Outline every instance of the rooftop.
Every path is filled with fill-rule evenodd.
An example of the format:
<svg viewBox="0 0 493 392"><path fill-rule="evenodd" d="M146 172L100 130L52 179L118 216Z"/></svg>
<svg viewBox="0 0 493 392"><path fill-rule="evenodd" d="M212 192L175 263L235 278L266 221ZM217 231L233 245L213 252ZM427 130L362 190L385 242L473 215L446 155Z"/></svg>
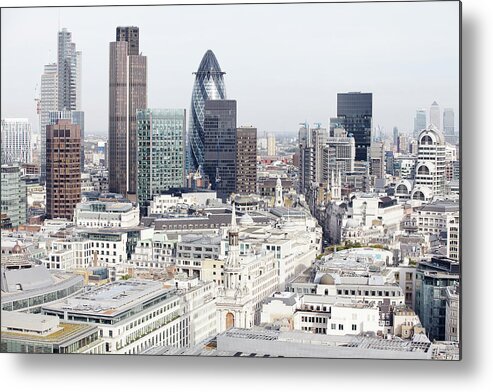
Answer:
<svg viewBox="0 0 493 392"><path fill-rule="evenodd" d="M118 281L94 288L81 294L50 304L46 308L53 310L73 311L90 315L97 315L114 316L146 300L164 293L172 294L177 290L164 287L163 282L146 280L132 280Z"/></svg>

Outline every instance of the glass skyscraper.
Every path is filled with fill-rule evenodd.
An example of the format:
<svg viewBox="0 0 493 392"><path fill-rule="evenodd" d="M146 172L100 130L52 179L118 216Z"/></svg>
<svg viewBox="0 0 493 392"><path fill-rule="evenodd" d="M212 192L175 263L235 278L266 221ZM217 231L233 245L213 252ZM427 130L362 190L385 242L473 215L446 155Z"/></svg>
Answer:
<svg viewBox="0 0 493 392"><path fill-rule="evenodd" d="M137 111L137 139L138 144L137 153L137 198L143 214L152 198L171 188L184 187L185 171L185 109L147 109Z"/></svg>
<svg viewBox="0 0 493 392"><path fill-rule="evenodd" d="M236 127L236 112L237 104L235 100L209 100L205 102L204 111L204 147L203 151L204 163L203 169L205 174L208 178L212 188L216 190L218 197L224 200L236 191L236 148L237 142L236 138L237 134Z"/></svg>
<svg viewBox="0 0 493 392"><path fill-rule="evenodd" d="M223 75L224 75L214 54L210 49L204 55L197 71L193 88L191 106L188 135L187 144L188 142L187 152L188 154L187 171L195 171L204 166L204 143L205 137L204 128L205 102L208 100L222 100L226 99L226 93Z"/></svg>
<svg viewBox="0 0 493 392"><path fill-rule="evenodd" d="M418 137L420 132L427 127L426 113L426 109L418 109L417 111L416 109L416 114L414 120L414 129L413 136L416 140Z"/></svg>
<svg viewBox="0 0 493 392"><path fill-rule="evenodd" d="M372 116L372 93L351 92L347 93L337 93L337 116L342 120L342 124L348 135L354 137L356 150L355 157L355 161L367 161L371 142Z"/></svg>

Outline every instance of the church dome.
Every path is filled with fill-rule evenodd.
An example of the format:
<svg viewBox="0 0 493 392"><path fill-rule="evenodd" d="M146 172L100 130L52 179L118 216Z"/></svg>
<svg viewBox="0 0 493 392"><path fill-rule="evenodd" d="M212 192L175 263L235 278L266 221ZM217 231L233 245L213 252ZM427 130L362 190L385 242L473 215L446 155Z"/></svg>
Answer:
<svg viewBox="0 0 493 392"><path fill-rule="evenodd" d="M254 224L254 222L251 216L247 213L245 213L241 218L239 222L241 226L242 225L249 225Z"/></svg>
<svg viewBox="0 0 493 392"><path fill-rule="evenodd" d="M320 284L325 285L334 285L335 283L335 281L331 274L325 274L321 277L320 282Z"/></svg>

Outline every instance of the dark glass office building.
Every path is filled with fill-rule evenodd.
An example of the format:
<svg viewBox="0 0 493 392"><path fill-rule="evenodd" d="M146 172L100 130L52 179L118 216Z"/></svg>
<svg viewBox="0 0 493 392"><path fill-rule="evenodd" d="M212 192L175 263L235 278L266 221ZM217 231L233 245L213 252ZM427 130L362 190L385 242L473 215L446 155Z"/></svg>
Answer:
<svg viewBox="0 0 493 392"><path fill-rule="evenodd" d="M204 123L204 108L206 100L222 100L226 99L226 91L223 76L226 72L222 72L221 68L213 52L209 49L204 55L197 71L193 88L190 115L187 143L188 154L187 159L187 171L195 171L204 167L204 142L205 138Z"/></svg>
<svg viewBox="0 0 493 392"><path fill-rule="evenodd" d="M236 191L236 139L237 135L236 126L236 120L237 104L235 100L206 100L204 107L204 119L203 168L205 176L209 179L212 189L216 190L218 197L224 200L232 193Z"/></svg>
<svg viewBox="0 0 493 392"><path fill-rule="evenodd" d="M351 92L347 93L337 93L337 117L342 120L342 124L348 135L352 134L355 140L355 147L356 151L355 158L356 161L367 161L371 142L372 116L372 93Z"/></svg>

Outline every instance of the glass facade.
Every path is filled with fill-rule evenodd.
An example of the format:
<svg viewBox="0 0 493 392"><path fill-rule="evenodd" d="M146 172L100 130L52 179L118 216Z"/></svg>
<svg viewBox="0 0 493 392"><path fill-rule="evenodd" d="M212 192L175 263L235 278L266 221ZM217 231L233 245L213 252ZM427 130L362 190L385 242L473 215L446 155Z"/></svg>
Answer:
<svg viewBox="0 0 493 392"><path fill-rule="evenodd" d="M185 109L148 109L137 111L137 129L138 143L137 156L138 168L137 185L138 200L141 207L146 207L152 198L171 188L184 187L185 151Z"/></svg>
<svg viewBox="0 0 493 392"><path fill-rule="evenodd" d="M204 145L205 133L204 129L205 103L208 100L222 100L226 99L226 93L223 75L224 75L214 54L210 49L205 54L199 66L198 70L195 74L196 76L192 94L190 117L187 144L188 142L187 153L187 171L195 171L203 167L204 163Z"/></svg>
<svg viewBox="0 0 493 392"><path fill-rule="evenodd" d="M47 288L43 290L37 290L31 293L28 292L24 295L17 295L10 298L9 296L5 296L2 301L1 306L2 311L27 311L31 313L39 313L41 306L57 300L59 300L78 292L83 288L83 278L80 276L75 276L67 281Z"/></svg>
<svg viewBox="0 0 493 392"><path fill-rule="evenodd" d="M372 116L372 93L350 92L348 93L341 93L337 94L337 116L342 120L342 124L349 136L353 136L355 140L355 161L367 161L371 142Z"/></svg>
<svg viewBox="0 0 493 392"><path fill-rule="evenodd" d="M1 210L2 214L6 214L10 219L13 228L25 223L26 223L27 217L27 194L25 182L21 180L21 170L19 166L11 165L1 165Z"/></svg>
<svg viewBox="0 0 493 392"><path fill-rule="evenodd" d="M209 100L205 102L204 131L204 146L203 150L204 162L204 173L208 178L212 188L217 191L217 196L223 200L236 191L236 148L237 142L236 138L237 134L236 127L236 100Z"/></svg>

